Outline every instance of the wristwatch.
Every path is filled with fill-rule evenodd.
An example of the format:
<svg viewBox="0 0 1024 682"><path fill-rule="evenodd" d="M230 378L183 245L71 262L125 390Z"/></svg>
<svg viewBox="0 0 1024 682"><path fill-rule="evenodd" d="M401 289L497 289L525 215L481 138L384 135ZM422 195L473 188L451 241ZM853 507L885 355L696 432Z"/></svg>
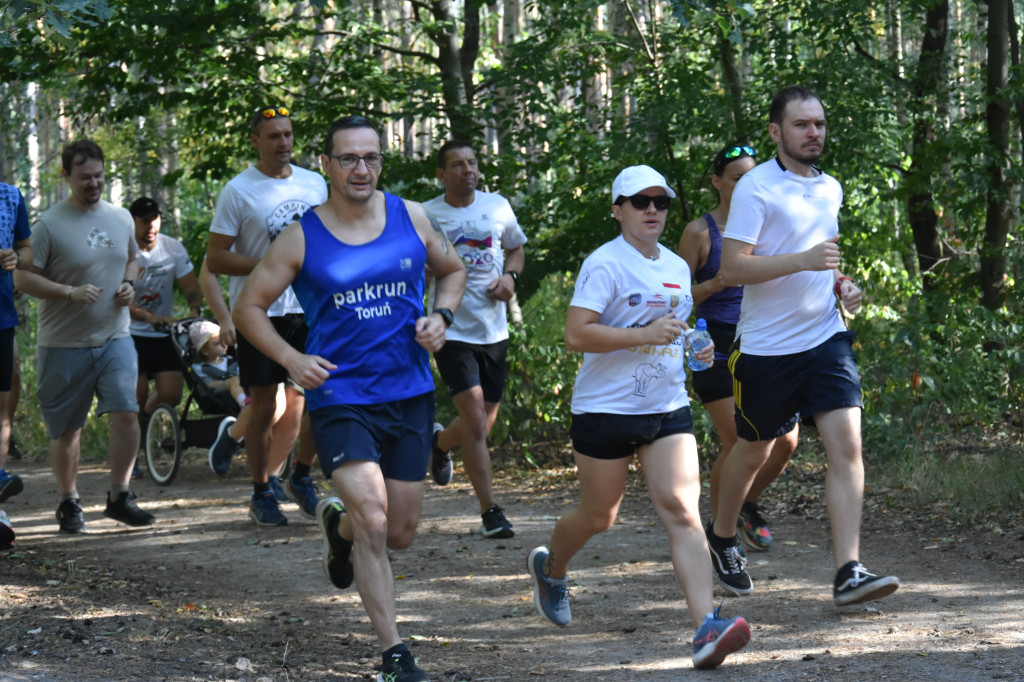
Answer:
<svg viewBox="0 0 1024 682"><path fill-rule="evenodd" d="M134 281L130 279L125 279L121 281L123 282L121 283L126 283L130 284L135 290L135 281Z"/></svg>
<svg viewBox="0 0 1024 682"><path fill-rule="evenodd" d="M519 277L519 273L513 270L509 270L502 273L509 275L513 279L514 287L518 286Z"/></svg>
<svg viewBox="0 0 1024 682"><path fill-rule="evenodd" d="M431 312L439 314L442 318L445 324L446 328L451 326L453 322L454 318L454 314L450 309L444 308L436 308Z"/></svg>

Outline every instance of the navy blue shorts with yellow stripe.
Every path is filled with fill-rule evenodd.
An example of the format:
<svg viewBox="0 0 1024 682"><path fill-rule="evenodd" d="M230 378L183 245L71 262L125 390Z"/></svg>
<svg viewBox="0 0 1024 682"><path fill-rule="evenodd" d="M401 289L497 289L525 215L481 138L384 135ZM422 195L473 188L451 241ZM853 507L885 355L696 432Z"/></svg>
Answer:
<svg viewBox="0 0 1024 682"><path fill-rule="evenodd" d="M768 441L788 433L795 427L799 415L810 417L821 412L850 407L863 408L861 385L852 346L856 336L853 331L842 331L816 347L799 353L777 356L758 356L742 353L742 339L737 339L737 347L728 360L734 383L735 417L738 436L749 441Z"/></svg>

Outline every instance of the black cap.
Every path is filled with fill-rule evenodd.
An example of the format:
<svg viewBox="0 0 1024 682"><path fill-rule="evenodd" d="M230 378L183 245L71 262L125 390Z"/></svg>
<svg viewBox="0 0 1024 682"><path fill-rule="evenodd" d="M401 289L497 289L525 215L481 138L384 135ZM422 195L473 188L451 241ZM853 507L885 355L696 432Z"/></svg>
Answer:
<svg viewBox="0 0 1024 682"><path fill-rule="evenodd" d="M140 197L130 205L129 210L132 216L138 218L149 218L161 215L161 211L158 204L154 199L147 197Z"/></svg>

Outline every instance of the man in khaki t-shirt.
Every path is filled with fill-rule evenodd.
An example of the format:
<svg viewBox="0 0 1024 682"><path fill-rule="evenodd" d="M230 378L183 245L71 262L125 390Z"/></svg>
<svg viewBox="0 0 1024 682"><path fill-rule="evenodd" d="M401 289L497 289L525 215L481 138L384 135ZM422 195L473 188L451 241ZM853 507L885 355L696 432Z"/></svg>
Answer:
<svg viewBox="0 0 1024 682"><path fill-rule="evenodd" d="M129 305L135 296L134 283L138 273L132 220L127 210L110 205L101 198L104 182L104 156L99 146L85 139L67 145L62 152L62 173L72 196L43 213L32 229L33 264L15 274L15 286L39 300L37 398L50 439L49 450L61 497L56 516L62 533L77 533L86 529L77 487L81 434L95 394L98 414L109 414L109 455L112 477L104 515L131 526L151 525L155 517L139 508L128 484L140 440L135 393L137 358L129 332Z"/></svg>

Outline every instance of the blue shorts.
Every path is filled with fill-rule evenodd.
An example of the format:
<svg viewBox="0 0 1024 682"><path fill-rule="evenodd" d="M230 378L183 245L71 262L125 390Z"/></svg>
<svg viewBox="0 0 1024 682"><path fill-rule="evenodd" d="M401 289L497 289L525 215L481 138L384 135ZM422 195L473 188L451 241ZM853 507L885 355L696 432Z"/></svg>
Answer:
<svg viewBox="0 0 1024 682"><path fill-rule="evenodd" d="M84 428L95 392L97 399L96 413L101 415L110 412L138 412L135 391L137 376L137 356L131 336L111 340L102 346L85 348L38 347L37 401L50 438L55 440L62 434Z"/></svg>
<svg viewBox="0 0 1024 682"><path fill-rule="evenodd" d="M709 333L715 346L715 363L707 370L692 372L692 381L693 389L704 405L719 400L733 396L733 382L728 363L728 358L736 333L736 325L722 322L708 321L707 325Z"/></svg>
<svg viewBox="0 0 1024 682"><path fill-rule="evenodd" d="M852 347L855 335L851 330L836 334L820 345L804 352L778 356L756 356L742 353L741 339L728 362L734 378L735 418L738 436L748 441L768 441L781 436L795 428L799 414L811 416L821 412L848 407L863 407L861 384Z"/></svg>
<svg viewBox="0 0 1024 682"><path fill-rule="evenodd" d="M428 393L399 401L370 405L331 405L309 412L310 424L319 460L325 476L329 479L334 469L349 461L369 461L378 463L384 478L403 481L421 481L425 476L430 455L434 409L434 393Z"/></svg>
<svg viewBox="0 0 1024 682"><path fill-rule="evenodd" d="M693 423L691 409L687 406L668 413L633 415L598 413L573 414L570 430L573 448L580 454L597 459L610 460L632 457L640 446L648 445L656 440L680 433L693 434Z"/></svg>
<svg viewBox="0 0 1024 682"><path fill-rule="evenodd" d="M434 353L435 363L450 395L455 395L476 386L481 386L485 402L494 403L501 403L506 379L506 355L507 357L508 339L491 344L474 344L457 341L447 341L441 349Z"/></svg>

